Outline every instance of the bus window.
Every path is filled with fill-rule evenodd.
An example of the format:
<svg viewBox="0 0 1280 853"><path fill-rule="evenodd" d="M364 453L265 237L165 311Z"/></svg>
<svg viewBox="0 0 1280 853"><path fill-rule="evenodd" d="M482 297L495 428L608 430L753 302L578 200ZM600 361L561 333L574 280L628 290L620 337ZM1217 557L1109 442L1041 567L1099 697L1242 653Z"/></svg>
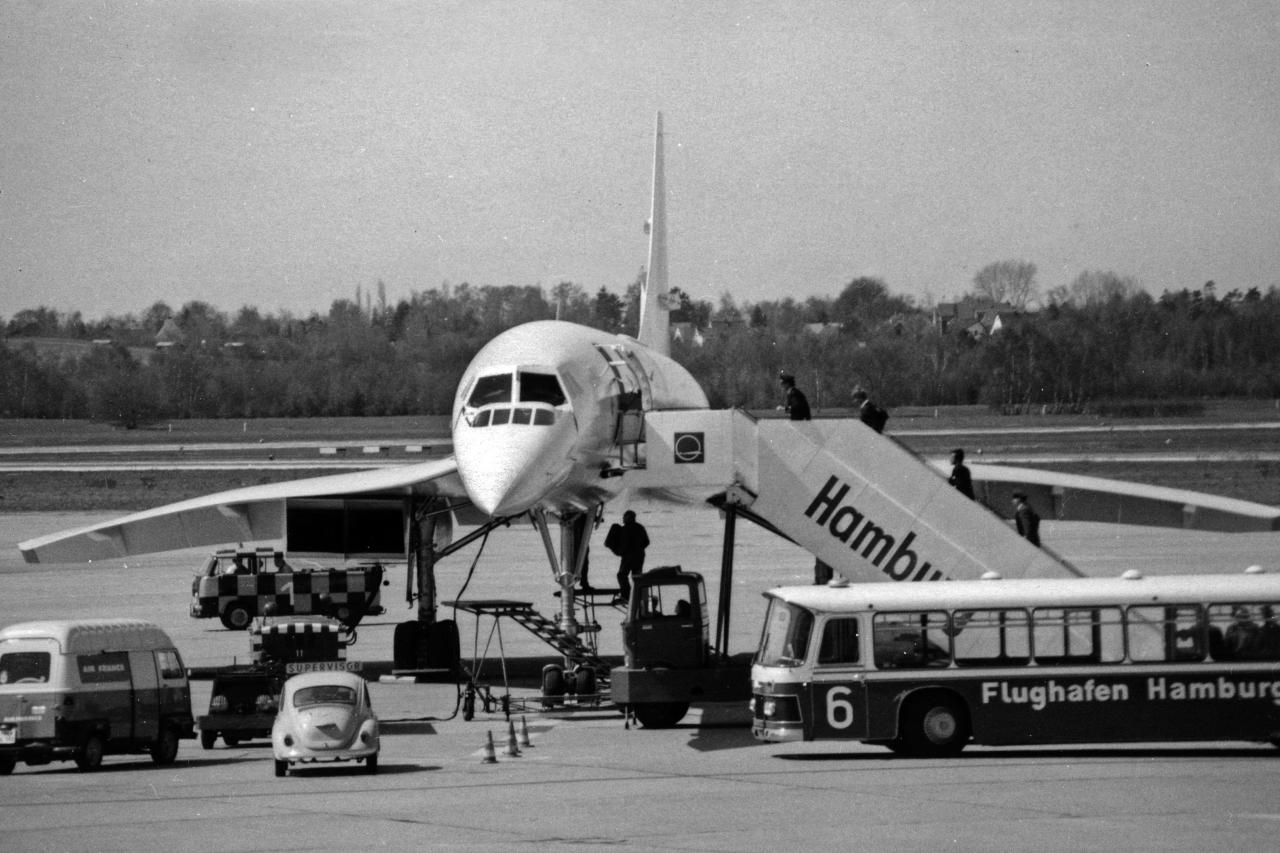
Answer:
<svg viewBox="0 0 1280 853"><path fill-rule="evenodd" d="M802 608L773 599L770 604L756 661L759 665L792 667L802 663L807 650L814 620L812 613Z"/></svg>
<svg viewBox="0 0 1280 853"><path fill-rule="evenodd" d="M1022 610L980 610L956 612L957 628L954 640L956 664L963 666L1018 666L1028 664L1030 651L1030 627L1027 613Z"/></svg>
<svg viewBox="0 0 1280 853"><path fill-rule="evenodd" d="M1209 636L1201 608L1197 605L1135 606L1126 610L1126 630L1129 659L1136 662L1190 661L1204 660L1210 645ZM1220 631L1219 636L1213 640L1213 646L1221 653Z"/></svg>
<svg viewBox="0 0 1280 853"><path fill-rule="evenodd" d="M876 614L873 625L874 664L879 668L899 668L944 667L949 665L948 636L948 618L946 613L941 611Z"/></svg>
<svg viewBox="0 0 1280 853"><path fill-rule="evenodd" d="M1267 621L1263 615L1264 606L1245 603L1223 605L1215 605L1209 608L1209 621L1211 636L1215 627L1222 632L1223 638L1222 655L1217 659L1232 660L1249 660L1276 659L1266 655L1263 628ZM1279 628L1272 617L1269 632L1274 632Z"/></svg>
<svg viewBox="0 0 1280 853"><path fill-rule="evenodd" d="M825 623L818 656L818 664L835 664L858 663L860 658L858 620L855 616L844 618L831 618Z"/></svg>
<svg viewBox="0 0 1280 853"><path fill-rule="evenodd" d="M1033 634L1035 661L1041 664L1061 664L1115 662L1124 658L1124 636L1120 610L1116 608L1040 608L1033 611Z"/></svg>

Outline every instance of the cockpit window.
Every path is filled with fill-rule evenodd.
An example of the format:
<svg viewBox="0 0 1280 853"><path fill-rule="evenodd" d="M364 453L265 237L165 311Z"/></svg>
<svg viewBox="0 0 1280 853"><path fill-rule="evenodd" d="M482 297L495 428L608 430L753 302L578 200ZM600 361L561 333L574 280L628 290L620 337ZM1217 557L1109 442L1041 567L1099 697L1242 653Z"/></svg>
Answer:
<svg viewBox="0 0 1280 853"><path fill-rule="evenodd" d="M468 401L467 405L476 408L495 403L509 403L512 399L512 376L508 373L480 377L477 381Z"/></svg>
<svg viewBox="0 0 1280 853"><path fill-rule="evenodd" d="M520 402L535 403L543 403L555 406L564 405L566 398L555 375L529 372L520 372Z"/></svg>

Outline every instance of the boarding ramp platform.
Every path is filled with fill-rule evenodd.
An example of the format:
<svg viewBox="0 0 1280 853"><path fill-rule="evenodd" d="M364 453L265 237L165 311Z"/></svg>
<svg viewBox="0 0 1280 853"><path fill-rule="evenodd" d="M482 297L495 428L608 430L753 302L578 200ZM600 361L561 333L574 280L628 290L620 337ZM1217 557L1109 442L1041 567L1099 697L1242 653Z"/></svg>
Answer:
<svg viewBox="0 0 1280 853"><path fill-rule="evenodd" d="M732 504L789 538L850 579L858 581L976 579L993 570L1006 578L1075 576L1081 573L1047 548L1036 547L1020 536L1009 521L979 500L971 500L951 487L941 472L890 437L878 433L856 420L758 420L740 410L646 412L644 467L625 473L631 488L679 494ZM1274 508L1196 493L1025 469L973 466L975 485L992 506L1008 507L1011 492L1023 487L1044 518L1118 521L1183 527L1204 525L1216 529L1275 529L1280 512Z"/></svg>

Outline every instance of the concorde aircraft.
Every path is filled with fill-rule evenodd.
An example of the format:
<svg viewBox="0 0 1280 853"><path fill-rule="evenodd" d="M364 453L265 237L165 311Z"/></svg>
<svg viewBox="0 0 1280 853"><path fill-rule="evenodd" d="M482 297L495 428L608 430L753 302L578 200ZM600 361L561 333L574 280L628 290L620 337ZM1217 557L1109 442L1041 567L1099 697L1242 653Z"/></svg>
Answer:
<svg viewBox="0 0 1280 853"><path fill-rule="evenodd" d="M972 578L992 569L1010 576L1053 576L1073 573L1066 561L1023 541L985 506L962 497L908 450L854 421L758 422L741 411L711 411L701 386L669 354L662 114L657 115L649 255L638 333L635 338L559 321L532 322L499 334L480 351L463 374L451 411L453 456L436 461L237 489L160 507L91 526L32 539L18 546L30 562L80 562L135 554L244 542L282 542L289 551L406 559L418 588L418 624L435 621L433 562L517 516L537 526L561 588L560 627L571 636L575 633L574 592L590 536L607 503L626 489L733 506L794 540L853 580ZM990 506L1006 507L1012 488L1031 489L1054 517L1209 528L1271 530L1280 528L1280 510L1196 493L1046 472L973 465L974 478ZM455 539L454 528L464 524L475 529ZM558 550L551 530L559 524Z"/></svg>

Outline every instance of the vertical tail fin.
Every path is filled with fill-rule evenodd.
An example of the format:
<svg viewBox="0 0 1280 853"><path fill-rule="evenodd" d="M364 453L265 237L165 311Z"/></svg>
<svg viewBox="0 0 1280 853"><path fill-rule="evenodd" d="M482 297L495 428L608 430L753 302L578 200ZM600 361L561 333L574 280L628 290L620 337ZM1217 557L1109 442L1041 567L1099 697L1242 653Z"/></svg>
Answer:
<svg viewBox="0 0 1280 853"><path fill-rule="evenodd" d="M662 113L658 112L656 120L652 206L649 224L650 243L646 279L641 295L640 315L637 339L643 344L664 355L669 354L670 342L668 296L664 166L663 161L663 134Z"/></svg>

